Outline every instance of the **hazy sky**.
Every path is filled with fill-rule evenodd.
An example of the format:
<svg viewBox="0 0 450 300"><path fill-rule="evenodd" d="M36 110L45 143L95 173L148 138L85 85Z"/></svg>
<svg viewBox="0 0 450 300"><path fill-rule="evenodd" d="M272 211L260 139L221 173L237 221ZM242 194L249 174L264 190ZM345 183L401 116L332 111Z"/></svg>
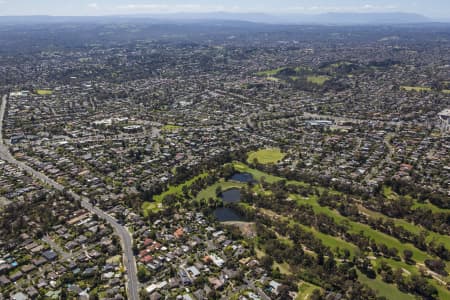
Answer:
<svg viewBox="0 0 450 300"><path fill-rule="evenodd" d="M329 12L414 12L437 18L450 18L450 0L327 0L57 0L56 0L0 0L0 15L99 15L122 14L157 13L190 12L208 12L215 11L238 12L295 13L307 13L311 14Z"/></svg>

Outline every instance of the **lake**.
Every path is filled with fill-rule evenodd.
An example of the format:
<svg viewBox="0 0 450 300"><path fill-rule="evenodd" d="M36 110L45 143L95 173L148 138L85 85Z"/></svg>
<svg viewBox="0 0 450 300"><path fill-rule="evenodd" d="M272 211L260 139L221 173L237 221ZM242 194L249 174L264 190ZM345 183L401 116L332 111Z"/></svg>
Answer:
<svg viewBox="0 0 450 300"><path fill-rule="evenodd" d="M224 203L235 203L239 202L241 198L241 194L239 189L235 188L232 188L222 192L221 197Z"/></svg>
<svg viewBox="0 0 450 300"><path fill-rule="evenodd" d="M220 222L235 221L242 221L245 219L240 215L235 211L232 208L222 207L214 210L214 215Z"/></svg>
<svg viewBox="0 0 450 300"><path fill-rule="evenodd" d="M231 180L240 182L245 183L251 182L255 182L255 181L252 174L248 173L236 173L229 179Z"/></svg>

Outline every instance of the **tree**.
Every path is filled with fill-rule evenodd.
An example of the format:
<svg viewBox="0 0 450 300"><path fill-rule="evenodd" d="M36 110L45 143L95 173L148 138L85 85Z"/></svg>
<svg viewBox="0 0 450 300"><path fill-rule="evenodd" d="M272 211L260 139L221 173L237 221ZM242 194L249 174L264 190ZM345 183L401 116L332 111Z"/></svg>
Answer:
<svg viewBox="0 0 450 300"><path fill-rule="evenodd" d="M415 263L412 259L413 255L413 252L411 250L407 249L406 248L403 252L404 258L406 263L410 264L414 264Z"/></svg>
<svg viewBox="0 0 450 300"><path fill-rule="evenodd" d="M272 266L274 261L272 257L268 255L264 255L260 260L260 262L263 268L267 269L265 270L270 270Z"/></svg>

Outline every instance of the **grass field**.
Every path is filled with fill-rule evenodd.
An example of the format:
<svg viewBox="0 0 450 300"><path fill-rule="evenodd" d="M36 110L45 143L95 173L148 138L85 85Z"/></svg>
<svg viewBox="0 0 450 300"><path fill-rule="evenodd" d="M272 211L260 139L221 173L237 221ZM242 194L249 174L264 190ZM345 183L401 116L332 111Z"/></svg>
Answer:
<svg viewBox="0 0 450 300"><path fill-rule="evenodd" d="M259 162L257 163L266 164L277 163L285 157L285 154L280 151L280 149L276 148L271 148L267 149L262 149L254 152L250 152L248 156L247 162L252 164L255 158Z"/></svg>
<svg viewBox="0 0 450 300"><path fill-rule="evenodd" d="M268 76L267 78L266 76L266 80L275 82L279 82L280 80L281 79L272 76Z"/></svg>
<svg viewBox="0 0 450 300"><path fill-rule="evenodd" d="M46 90L42 89L40 90L36 90L36 94L43 96L46 95L52 95L53 93L54 92L50 90Z"/></svg>
<svg viewBox="0 0 450 300"><path fill-rule="evenodd" d="M165 124L162 128L163 131L175 131L183 127L175 125L169 124L166 125Z"/></svg>
<svg viewBox="0 0 450 300"><path fill-rule="evenodd" d="M427 87L413 86L401 86L401 89L406 91L423 92L427 92L431 91L431 88Z"/></svg>
<svg viewBox="0 0 450 300"><path fill-rule="evenodd" d="M329 76L317 75L315 76L308 76L307 79L308 82L319 85L322 85L331 78L327 77Z"/></svg>
<svg viewBox="0 0 450 300"><path fill-rule="evenodd" d="M272 76L276 75L281 71L285 69L285 67L282 67L278 68L269 70L261 71L256 73L257 76Z"/></svg>

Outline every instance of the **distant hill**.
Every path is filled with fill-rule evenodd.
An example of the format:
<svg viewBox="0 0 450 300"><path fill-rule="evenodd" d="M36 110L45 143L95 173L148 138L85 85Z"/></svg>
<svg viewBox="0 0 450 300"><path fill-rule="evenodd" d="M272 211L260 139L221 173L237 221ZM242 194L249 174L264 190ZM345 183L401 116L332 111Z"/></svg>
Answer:
<svg viewBox="0 0 450 300"><path fill-rule="evenodd" d="M259 23L282 24L340 24L344 25L349 24L392 24L425 23L433 22L433 20L422 15L409 13L329 13L312 15L306 14L291 14L275 15L259 13L224 13L219 12L215 13L189 14L148 15L146 16L155 19L178 20L234 20L254 22ZM137 15L133 17L144 17Z"/></svg>
<svg viewBox="0 0 450 300"><path fill-rule="evenodd" d="M235 21L259 23L274 24L311 24L338 25L403 24L407 24L430 23L435 21L420 14L406 13L330 13L312 15L304 14L291 14L275 15L260 13L237 13L215 12L213 13L187 13L165 14L152 14L112 16L84 17L46 16L6 16L0 17L0 23L20 24L39 23L65 23L69 22L84 23L97 22L104 23L122 21L120 22L127 22L169 23L198 22L215 20L228 21Z"/></svg>

